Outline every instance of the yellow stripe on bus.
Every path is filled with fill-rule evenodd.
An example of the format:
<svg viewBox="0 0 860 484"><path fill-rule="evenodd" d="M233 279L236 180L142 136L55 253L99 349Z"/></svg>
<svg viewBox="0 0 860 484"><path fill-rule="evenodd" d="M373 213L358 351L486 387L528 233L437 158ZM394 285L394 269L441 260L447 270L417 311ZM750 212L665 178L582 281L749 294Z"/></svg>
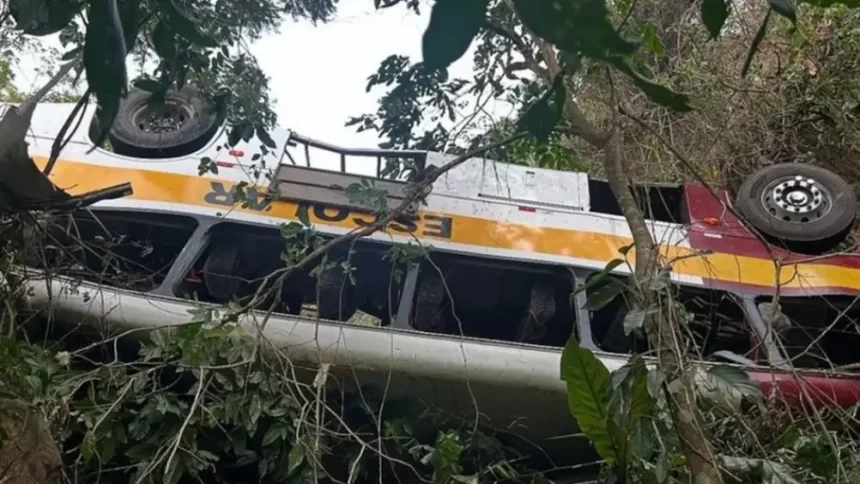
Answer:
<svg viewBox="0 0 860 484"><path fill-rule="evenodd" d="M419 238L434 239L486 248L515 250L579 258L603 263L619 256L618 249L633 242L630 238L579 230L539 227L453 214L419 211L419 218L409 227L395 225L392 232L409 232ZM53 183L74 195L116 184L131 182L134 192L130 199L184 204L218 209L220 204L222 213L231 210L260 214L284 220L295 220L298 203L286 201L272 201L262 210L258 207L236 208L226 195L237 183L229 181L141 169L101 166L64 160L59 160L51 175ZM673 271L678 274L717 280L727 283L773 287L776 283L774 262L766 259L722 253L691 257L692 249L664 246L662 252L667 261L682 258L673 264ZM780 275L780 284L786 288L841 288L860 291L860 269L849 268L819 263L784 265ZM316 224L350 228L372 221L373 215L352 213L345 218L336 208L310 212L309 219ZM47 159L34 157L36 164L43 167Z"/></svg>

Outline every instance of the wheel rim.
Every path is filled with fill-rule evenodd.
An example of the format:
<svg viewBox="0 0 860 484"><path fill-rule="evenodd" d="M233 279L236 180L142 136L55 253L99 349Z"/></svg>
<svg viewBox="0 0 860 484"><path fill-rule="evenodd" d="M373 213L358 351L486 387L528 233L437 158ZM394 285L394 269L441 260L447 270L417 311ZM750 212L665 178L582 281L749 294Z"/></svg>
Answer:
<svg viewBox="0 0 860 484"><path fill-rule="evenodd" d="M145 133L152 133L159 134L175 132L181 130L185 123L193 117L195 113L193 109L188 104L165 101L163 105L153 109L153 107L145 104L136 109L132 116L132 124Z"/></svg>
<svg viewBox="0 0 860 484"><path fill-rule="evenodd" d="M830 211L832 207L832 198L830 192L819 182L813 178L797 175L779 178L769 183L762 192L761 199L762 206L773 217L785 222L803 224L817 221L825 217Z"/></svg>

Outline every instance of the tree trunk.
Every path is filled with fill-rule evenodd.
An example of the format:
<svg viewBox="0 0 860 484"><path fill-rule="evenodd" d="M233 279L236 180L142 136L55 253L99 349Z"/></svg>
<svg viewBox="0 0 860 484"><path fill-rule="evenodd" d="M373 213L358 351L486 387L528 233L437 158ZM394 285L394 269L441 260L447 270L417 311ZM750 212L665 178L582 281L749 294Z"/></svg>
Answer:
<svg viewBox="0 0 860 484"><path fill-rule="evenodd" d="M632 310L656 307L662 308L653 319L646 320L645 329L652 347L656 350L660 368L666 373L669 382L678 381L677 390L666 395L684 455L697 484L715 484L723 482L717 464L717 460L704 429L700 425L693 375L686 371L684 346L672 315L666 295L654 290L653 281L657 274L659 259L658 248L648 227L647 222L630 189L619 152L616 132L609 135L604 146L604 170L613 193L630 228L634 240L635 260L635 275L633 283L637 289Z"/></svg>
<svg viewBox="0 0 860 484"><path fill-rule="evenodd" d="M723 482L714 453L704 429L699 423L700 417L692 375L686 371L686 354L681 342L680 333L670 313L664 310L657 313L656 317L646 319L645 329L652 347L656 350L660 368L666 373L668 382L677 382L677 390L667 395L674 424L691 473L697 484L722 484ZM605 175L633 236L635 256L635 272L633 282L636 292L631 310L650 308L665 301L661 301L665 296L654 290L653 281L657 275L659 258L658 250L643 213L639 207L629 185L619 151L617 129L614 124L606 134L597 130L580 109L574 98L569 96L565 101L565 111L572 125L571 136L580 137L596 148L603 150ZM546 63L546 72L536 72L547 85L561 72L554 50L548 43L531 32L526 31L538 47ZM512 11L516 12L510 0L506 0ZM661 303L662 309L670 306Z"/></svg>

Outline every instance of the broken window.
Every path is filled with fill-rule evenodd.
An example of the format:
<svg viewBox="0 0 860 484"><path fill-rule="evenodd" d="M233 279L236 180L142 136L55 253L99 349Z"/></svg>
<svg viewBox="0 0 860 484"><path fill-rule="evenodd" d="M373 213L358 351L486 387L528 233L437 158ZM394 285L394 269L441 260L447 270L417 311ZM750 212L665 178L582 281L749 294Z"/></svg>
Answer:
<svg viewBox="0 0 860 484"><path fill-rule="evenodd" d="M647 219L652 220L673 223L686 223L687 219L684 207L684 193L682 187L676 184L658 184L646 185L636 184L632 190L637 202ZM620 206L609 185L606 181L589 178L589 186L590 206L592 212L602 213L621 216L622 214Z"/></svg>
<svg viewBox="0 0 860 484"><path fill-rule="evenodd" d="M177 290L178 296L221 304L236 299L243 305L252 303L257 309L264 310L274 307L274 312L308 316L367 325L387 325L397 307L405 268L401 263L394 264L385 254L387 246L371 242L361 242L332 252L318 262L323 264L322 269L309 268L291 273L280 285L278 281L289 260L296 261L308 254L307 241L296 239L290 242L279 229L232 223L224 223L212 228L206 249L201 253Z"/></svg>
<svg viewBox="0 0 860 484"><path fill-rule="evenodd" d="M82 279L104 285L144 292L154 290L160 285L197 226L196 221L190 217L134 211L102 210L84 210L55 220L45 231L44 244L46 250L31 260L33 266L51 268L54 273Z"/></svg>
<svg viewBox="0 0 860 484"><path fill-rule="evenodd" d="M764 349L759 345L741 307L728 292L681 286L673 286L673 301L677 306L660 308L660 311L670 311L687 342L688 350L698 355L700 359L731 359L738 362L737 356L755 362L767 360ZM601 350L618 353L646 353L652 349L642 329L625 335L624 322L629 313L630 302L628 295L622 292L597 309L590 312L592 333L596 344ZM601 298L600 293L607 294L606 286L626 283L622 277L609 276L602 282L591 286L587 291L587 296L595 305ZM637 319L631 316L630 323Z"/></svg>
<svg viewBox="0 0 860 484"><path fill-rule="evenodd" d="M744 311L735 298L728 292L685 287L681 286L677 293L678 300L682 303L687 315L687 323L684 327L688 329L687 334L701 359L710 359L716 352L727 352L757 363L766 362L767 358L764 347L759 342L747 320Z"/></svg>
<svg viewBox="0 0 860 484"><path fill-rule="evenodd" d="M418 330L464 336L562 347L573 334L576 320L575 310L569 301L573 286L573 277L568 271L545 266L504 262L438 253L434 253L421 263L410 320L411 326Z"/></svg>
<svg viewBox="0 0 860 484"><path fill-rule="evenodd" d="M613 276L607 276L599 281L593 281L593 275L586 280L588 287L586 291L586 308L589 312L593 343L601 350L614 353L629 353L634 351L638 353L644 353L648 351L649 347L646 340L641 332L634 332L625 335L624 324L624 319L629 312L630 302L625 291L617 292L611 288L615 286L622 286L626 283L624 278Z"/></svg>
<svg viewBox="0 0 860 484"><path fill-rule="evenodd" d="M860 354L856 351L860 342L860 301L857 297L847 296L828 296L826 297L783 297L778 300L780 311L772 318L773 311L762 311L762 318L773 327L779 347L796 368L813 369L860 369ZM771 298L761 298L756 302L771 302Z"/></svg>

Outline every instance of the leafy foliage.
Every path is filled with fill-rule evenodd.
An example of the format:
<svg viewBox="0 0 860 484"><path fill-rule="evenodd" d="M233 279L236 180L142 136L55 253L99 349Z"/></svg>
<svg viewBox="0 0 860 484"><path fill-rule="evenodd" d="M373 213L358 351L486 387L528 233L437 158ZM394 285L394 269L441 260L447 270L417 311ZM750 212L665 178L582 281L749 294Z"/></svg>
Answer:
<svg viewBox="0 0 860 484"><path fill-rule="evenodd" d="M423 50L424 64L430 69L442 69L446 68L465 53L483 24L489 0L438 0L434 6L427 29L424 34L422 46Z"/></svg>
<svg viewBox="0 0 860 484"><path fill-rule="evenodd" d="M514 5L521 21L540 37L548 41L562 50L574 54L580 54L598 60L606 60L618 56L628 56L636 50L636 44L621 37L609 21L606 3L602 0L564 0L560 1L542 0L533 1L515 0Z"/></svg>
<svg viewBox="0 0 860 484"><path fill-rule="evenodd" d="M545 94L530 106L526 110L516 124L516 132L527 132L539 141L546 141L551 135L553 130L562 118L566 93L563 76L558 76Z"/></svg>
<svg viewBox="0 0 860 484"><path fill-rule="evenodd" d="M106 346L89 345L86 352L0 340L0 376L5 383L4 394L26 399L52 417L53 428L68 451L79 457L69 470L84 476L79 482L183 482L189 478L221 483L244 482L304 482L322 473L354 482L377 480L379 475L410 475L439 482L482 482L495 479L507 479L531 472L515 452L489 433L440 428L433 413L422 413L416 402L405 400L383 402L382 392L371 387L363 388L361 397L339 401L336 395L327 396L320 415L314 415L314 392L305 392L286 364L260 357L257 339L230 321L230 309L222 311L202 309L192 314L193 324L155 331L132 353L137 344L123 341L119 356L129 363L103 363L92 369L86 362L105 351L111 354L113 343L105 341ZM378 439L377 450L397 465L380 467L377 455L366 450L371 440Z"/></svg>
<svg viewBox="0 0 860 484"><path fill-rule="evenodd" d="M367 91L377 86L394 86L394 88L381 99L376 113L352 118L346 122L346 126L356 126L359 132L371 129L377 131L388 139L380 145L385 148L420 149L439 149L447 141L448 133L442 126L440 122L442 118L454 119L458 105L456 98L466 85L462 80L450 79L445 70L433 70L426 68L424 64L413 64L404 56L393 55L383 60L377 73L368 78ZM413 129L420 125L427 117L426 113L428 105L440 111L432 116L430 122L435 123L435 127L418 137L414 136Z"/></svg>
<svg viewBox="0 0 860 484"><path fill-rule="evenodd" d="M62 45L69 50L67 60L82 52L88 87L97 98L99 127L104 138L116 115L119 103L127 90L126 56L130 54L139 60L157 58L156 70L134 84L153 92L155 100L163 99L163 93L172 88L180 88L192 82L216 102L227 92L225 109L231 124L248 124L263 131L273 126L276 120L268 94L268 80L253 58L242 46L246 39L253 40L279 26L285 13L295 18L308 18L314 21L328 21L335 12L336 0L242 0L238 2L222 0L100 0L89 2L74 0L16 0L10 3L10 13L19 32L32 35L46 35L59 32Z"/></svg>

